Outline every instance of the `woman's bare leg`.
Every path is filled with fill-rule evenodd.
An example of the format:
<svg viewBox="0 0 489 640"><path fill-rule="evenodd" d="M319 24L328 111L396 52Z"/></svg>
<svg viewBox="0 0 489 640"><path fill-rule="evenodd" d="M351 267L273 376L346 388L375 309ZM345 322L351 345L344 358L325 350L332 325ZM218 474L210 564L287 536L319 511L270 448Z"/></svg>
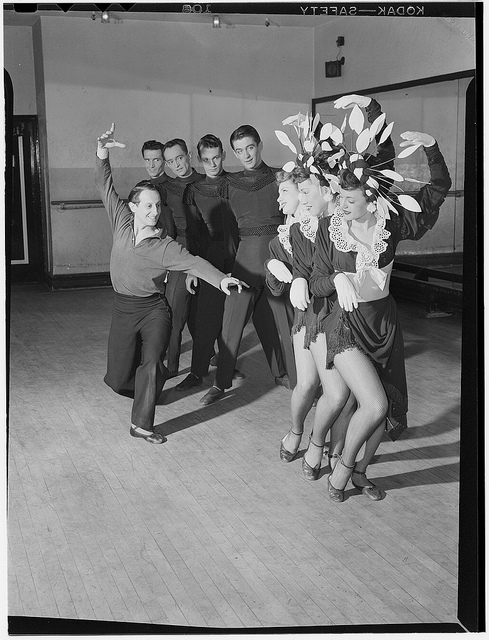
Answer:
<svg viewBox="0 0 489 640"><path fill-rule="evenodd" d="M310 445L303 457L310 467L315 468L321 463L326 435L340 413L348 398L349 390L340 374L334 369L326 370L326 356L327 352L326 337L324 333L318 335L316 341L310 344L310 348L321 383L323 391L317 403Z"/></svg>
<svg viewBox="0 0 489 640"><path fill-rule="evenodd" d="M350 420L356 409L356 400L353 394L350 391L348 398L339 415L331 427L328 455L329 464L332 470L333 469L339 457L342 453L344 446L346 435Z"/></svg>
<svg viewBox="0 0 489 640"><path fill-rule="evenodd" d="M296 365L297 379L297 383L292 392L291 401L291 429L282 442L286 450L293 453L297 451L300 445L305 420L312 406L319 383L319 378L311 351L304 346L305 327L301 331L293 335L293 345Z"/></svg>
<svg viewBox="0 0 489 640"><path fill-rule="evenodd" d="M388 404L386 395L379 377L372 363L365 354L356 349L349 349L335 356L334 363L335 367L354 395L357 401L357 407L350 421L346 435L342 456L343 464L337 464L330 478L331 484L336 489L344 489L350 477L357 456L362 446L384 420L387 412Z"/></svg>
<svg viewBox="0 0 489 640"><path fill-rule="evenodd" d="M379 446L385 431L385 421L382 421L372 434L366 441L363 455L357 455L357 459L354 470L352 474L352 479L357 486L363 487L372 486L372 483L368 480L364 474Z"/></svg>

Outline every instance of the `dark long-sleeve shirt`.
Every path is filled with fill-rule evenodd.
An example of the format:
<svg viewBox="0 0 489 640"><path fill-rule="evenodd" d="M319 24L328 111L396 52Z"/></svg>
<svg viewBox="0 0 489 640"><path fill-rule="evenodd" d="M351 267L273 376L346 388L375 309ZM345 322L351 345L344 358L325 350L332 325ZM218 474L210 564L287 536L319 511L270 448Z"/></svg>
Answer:
<svg viewBox="0 0 489 640"><path fill-rule="evenodd" d="M277 297L281 296L290 290L290 283L286 283L280 280L269 271L268 264L272 259L276 259L284 263L284 264L292 273L292 255L285 248L278 235L269 242L270 259L265 262L265 275L266 283L272 294Z"/></svg>
<svg viewBox="0 0 489 640"><path fill-rule="evenodd" d="M110 273L113 286L116 292L127 295L142 297L146 297L156 293L164 293L167 270L180 271L202 278L218 289L225 275L201 258L191 254L177 242L168 237L161 237L156 229L154 236L146 237L135 245L134 217L130 209L119 196L114 188L109 158L101 159L96 156L95 181L108 214L113 234L113 244L110 259Z"/></svg>
<svg viewBox="0 0 489 640"><path fill-rule="evenodd" d="M378 170L394 169L395 149L390 135L386 140L381 143L379 141L386 126L385 121L383 126L375 137L377 144L376 154L367 154L365 158L368 164L373 167L378 168ZM375 99L371 99L371 101L366 108L368 122L371 124L382 114L381 106Z"/></svg>
<svg viewBox="0 0 489 640"><path fill-rule="evenodd" d="M167 234L174 239L176 236L176 229L171 209L166 205L167 195L166 187L172 179L163 173L162 175L150 179L150 182L156 186L160 194L161 200L160 204L161 206L161 211L159 221L160 226L166 229Z"/></svg>
<svg viewBox="0 0 489 640"><path fill-rule="evenodd" d="M263 162L258 168L251 170L245 170L227 175L227 194L229 198L232 210L236 218L240 233L246 229L269 226L279 225L283 223L284 215L280 212L277 200L278 194L278 188L275 175L278 169L270 167Z"/></svg>
<svg viewBox="0 0 489 640"><path fill-rule="evenodd" d="M214 179L207 176L203 179L187 185L184 196L184 203L196 207L199 217L207 227L207 234L211 242L221 242L226 254L225 259L235 258L238 242L238 232L236 220L233 214L229 200L225 195L228 172L224 171Z"/></svg>
<svg viewBox="0 0 489 640"><path fill-rule="evenodd" d="M292 224L290 231L290 239L293 255L293 279L300 278L305 278L308 282L312 272L315 247L314 242L307 238L305 234L301 232L301 222Z"/></svg>
<svg viewBox="0 0 489 640"><path fill-rule="evenodd" d="M193 169L191 175L185 178L177 177L168 182L165 186L166 194L166 200L163 204L171 210L175 227L176 237L185 238L185 245L188 250L197 255L200 255L201 236L205 231L205 227L195 206L184 203L184 193L187 185L205 179L204 175L199 173Z"/></svg>

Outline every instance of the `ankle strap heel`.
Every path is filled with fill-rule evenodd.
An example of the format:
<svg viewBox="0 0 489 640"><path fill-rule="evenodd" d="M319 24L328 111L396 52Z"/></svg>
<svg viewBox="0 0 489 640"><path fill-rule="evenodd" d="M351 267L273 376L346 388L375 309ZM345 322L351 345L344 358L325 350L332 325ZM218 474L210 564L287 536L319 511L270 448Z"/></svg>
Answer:
<svg viewBox="0 0 489 640"><path fill-rule="evenodd" d="M303 432L297 433L290 429L288 433L284 437L281 441L280 452L280 459L284 462L292 462L297 456L300 446L300 442L295 452L291 452L286 449L284 445L285 441L290 433L296 436L302 436Z"/></svg>
<svg viewBox="0 0 489 640"><path fill-rule="evenodd" d="M373 501L380 501L385 497L385 493L375 485L371 481L366 478L366 472L361 472L354 469L352 474L352 478L351 480L354 487L366 496ZM354 482L353 478L353 474L357 475L362 476L368 484L366 485L359 485Z"/></svg>
<svg viewBox="0 0 489 640"><path fill-rule="evenodd" d="M321 459L315 467L311 467L306 460L304 455L302 461L302 474L305 480L314 481L318 480L320 472L321 466ZM309 441L309 447L311 444L318 448L323 449L324 445L318 445L312 441L312 433Z"/></svg>
<svg viewBox="0 0 489 640"><path fill-rule="evenodd" d="M331 500L336 503L340 503L344 501L345 497L345 489L340 489L335 488L331 483L330 479L332 474L328 475L328 493ZM351 465L351 466L344 463L341 455L338 455L339 461L343 467L354 470L355 464ZM345 488L346 488L347 483L345 483Z"/></svg>

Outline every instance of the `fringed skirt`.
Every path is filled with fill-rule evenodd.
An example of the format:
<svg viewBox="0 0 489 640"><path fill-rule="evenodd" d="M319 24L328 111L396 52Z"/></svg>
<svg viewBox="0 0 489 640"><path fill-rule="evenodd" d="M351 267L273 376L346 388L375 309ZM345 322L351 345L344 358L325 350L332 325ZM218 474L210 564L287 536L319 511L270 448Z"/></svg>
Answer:
<svg viewBox="0 0 489 640"><path fill-rule="evenodd" d="M387 431L391 440L396 440L407 426L407 417L408 403L402 330L399 322L396 303L390 294L385 298L369 302L360 302L357 309L350 312L344 311L336 301L328 314L320 313L316 321L319 326L319 332L326 334L327 344L327 353L326 368L333 368L335 356L346 350L356 348L368 356L375 366L387 396L389 405L387 420Z"/></svg>
<svg viewBox="0 0 489 640"><path fill-rule="evenodd" d="M305 326L304 348L309 349L311 342L315 342L318 334L324 332L321 328L322 323L325 318L330 312L334 302L331 298L316 298L312 295L311 301L305 311L295 310L294 322L291 333L293 335L300 332Z"/></svg>

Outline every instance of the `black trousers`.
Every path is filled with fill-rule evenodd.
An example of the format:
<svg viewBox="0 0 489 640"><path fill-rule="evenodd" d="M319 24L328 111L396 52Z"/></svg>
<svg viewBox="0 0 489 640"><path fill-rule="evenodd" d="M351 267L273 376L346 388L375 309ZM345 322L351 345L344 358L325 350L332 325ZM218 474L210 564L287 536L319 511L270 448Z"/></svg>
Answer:
<svg viewBox="0 0 489 640"><path fill-rule="evenodd" d="M231 289L231 295L225 298L223 322L221 336L222 342L219 346L219 356L215 384L222 389L230 388L243 331L250 316L261 343L273 377L285 375L286 370L279 337L272 310L273 304L284 304L279 299L275 301L265 282L264 262L269 256L269 243L273 235L264 236L246 236L241 238L232 273L236 277L250 285L249 289L244 288L239 295L235 289Z"/></svg>
<svg viewBox="0 0 489 640"><path fill-rule="evenodd" d="M178 371L181 348L182 332L187 322L189 330L193 340L195 332L195 319L197 308L197 302L196 298L198 294L193 295L188 292L185 285L187 273L176 271L172 271L168 273L168 279L166 289L166 297L172 311L172 328L167 353L167 364L168 370L172 373ZM176 240L186 248L186 238L181 236L177 236Z"/></svg>
<svg viewBox="0 0 489 640"><path fill-rule="evenodd" d="M277 328L281 341L282 348L291 390L297 385L297 375L296 371L295 358L291 333L294 317L294 308L289 299L290 286L285 293L281 296L269 298L269 302L271 306Z"/></svg>
<svg viewBox="0 0 489 640"><path fill-rule="evenodd" d="M171 311L164 294L155 294L149 297L136 297L115 293L113 305L112 319L109 336L107 370L104 380L116 393L134 399L131 416L131 424L149 430L153 429L156 403L168 376L168 370L163 363L171 332Z"/></svg>
<svg viewBox="0 0 489 640"><path fill-rule="evenodd" d="M221 344L221 331L226 294L204 281L200 281L194 330L191 368L191 372L198 377L204 377L208 372L210 360L215 352L213 347L217 339L220 348ZM224 273L230 273L234 263L234 256L229 256L224 241L216 240L210 242L207 253L205 257L211 264Z"/></svg>

